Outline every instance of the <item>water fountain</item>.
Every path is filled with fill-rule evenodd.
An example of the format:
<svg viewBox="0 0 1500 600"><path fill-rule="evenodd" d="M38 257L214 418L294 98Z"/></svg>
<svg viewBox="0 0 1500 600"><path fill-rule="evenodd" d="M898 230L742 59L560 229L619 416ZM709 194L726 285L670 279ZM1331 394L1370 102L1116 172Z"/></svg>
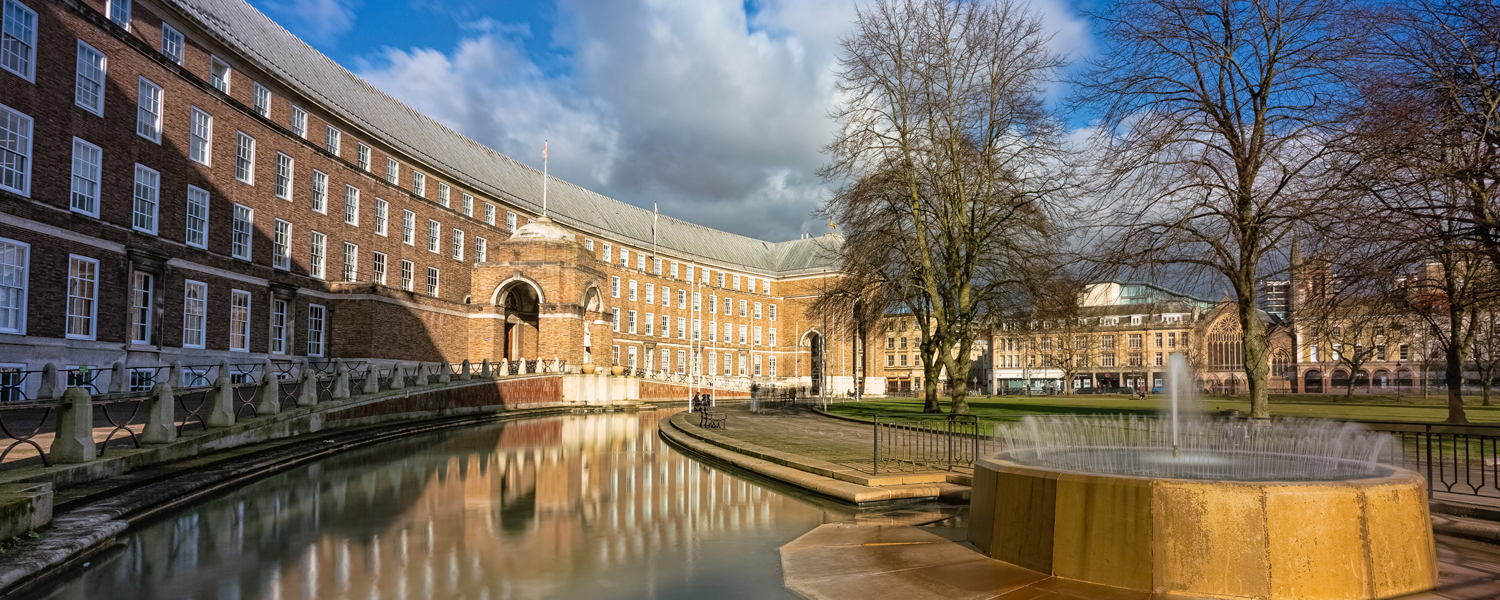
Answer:
<svg viewBox="0 0 1500 600"><path fill-rule="evenodd" d="M1424 480L1419 474L1378 462L1395 440L1357 425L1305 419L1262 422L1208 416L1192 398L1188 367L1182 355L1172 356L1167 402L1159 418L1116 416L1083 417L1069 416L1032 417L996 430L1007 451L976 463L968 540L991 557L1056 576L1145 591L1217 598L1293 599L1386 598L1434 588L1437 572Z"/></svg>

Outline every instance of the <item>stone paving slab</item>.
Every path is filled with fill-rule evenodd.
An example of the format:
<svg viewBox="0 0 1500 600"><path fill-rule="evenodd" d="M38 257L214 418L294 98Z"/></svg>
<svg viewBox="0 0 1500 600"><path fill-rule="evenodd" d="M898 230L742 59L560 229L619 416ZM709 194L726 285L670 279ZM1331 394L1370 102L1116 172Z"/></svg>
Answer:
<svg viewBox="0 0 1500 600"><path fill-rule="evenodd" d="M965 545L942 538L921 527L825 524L780 548L785 586L801 596L815 600L941 599L982 600L1184 600L1186 596L1134 591L1053 577L988 558ZM1500 546L1446 536L1436 537L1440 572L1439 587L1433 591L1404 596L1400 600L1492 600L1500 597Z"/></svg>
<svg viewBox="0 0 1500 600"><path fill-rule="evenodd" d="M875 472L873 462L873 430L871 424L819 415L810 406L791 404L772 405L752 411L748 404L715 407L728 416L725 429L713 432L725 437L792 455L815 458L820 461L837 465L849 471L863 474L862 478L897 476L911 478L908 482L945 480L947 476L957 474L964 480L971 474L971 469L960 468L953 471L913 469Z"/></svg>

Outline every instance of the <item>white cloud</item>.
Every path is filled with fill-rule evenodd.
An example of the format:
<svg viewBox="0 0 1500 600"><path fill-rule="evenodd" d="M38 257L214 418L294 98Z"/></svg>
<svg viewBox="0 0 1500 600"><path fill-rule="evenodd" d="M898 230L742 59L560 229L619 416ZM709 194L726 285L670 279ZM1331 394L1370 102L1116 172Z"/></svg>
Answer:
<svg viewBox="0 0 1500 600"><path fill-rule="evenodd" d="M802 232L823 233L823 221L810 216L828 193L815 172L825 159L819 149L831 139L833 124L826 116L834 101L837 39L851 24L855 10L849 0L764 0L749 20L742 0L559 0L550 43L566 66L562 75L542 69L522 46L532 30L484 20L464 29L471 34L449 50L388 48L354 69L383 90L470 137L538 167L541 140L550 139L552 173L576 184L645 208L657 201L663 213L717 228L771 240L790 239ZM1059 7L1042 11L1050 18L1069 19Z"/></svg>
<svg viewBox="0 0 1500 600"><path fill-rule="evenodd" d="M317 45L334 44L339 37L353 28L361 0L257 0L257 7L287 28L310 43Z"/></svg>

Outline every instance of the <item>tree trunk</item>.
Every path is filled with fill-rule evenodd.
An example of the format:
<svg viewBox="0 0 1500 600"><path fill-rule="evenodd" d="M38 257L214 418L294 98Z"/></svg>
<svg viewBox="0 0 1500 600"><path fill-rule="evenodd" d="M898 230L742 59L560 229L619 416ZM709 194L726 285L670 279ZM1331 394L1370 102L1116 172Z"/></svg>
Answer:
<svg viewBox="0 0 1500 600"><path fill-rule="evenodd" d="M950 414L968 414L970 410L966 399L968 382L967 377L971 361L968 355L968 349L960 347L959 356L948 359L950 381L954 381L953 388L952 402L950 408ZM954 375L961 372L963 375Z"/></svg>
<svg viewBox="0 0 1500 600"><path fill-rule="evenodd" d="M1446 423L1463 424L1468 423L1463 402L1462 391L1463 379L1461 353L1450 350L1447 354L1445 376L1448 389L1448 403L1449 413Z"/></svg>
<svg viewBox="0 0 1500 600"><path fill-rule="evenodd" d="M1238 304L1239 315L1242 329L1244 368L1248 378L1250 397L1251 419L1269 419L1268 378L1269 374L1268 345L1264 333L1264 325L1258 317L1253 296L1253 286L1250 286L1251 294L1248 298L1241 298Z"/></svg>
<svg viewBox="0 0 1500 600"><path fill-rule="evenodd" d="M1481 382L1482 398L1482 406L1486 407L1491 406L1491 400L1490 398L1492 385L1491 380L1492 376L1488 373L1483 373Z"/></svg>
<svg viewBox="0 0 1500 600"><path fill-rule="evenodd" d="M924 381L923 386L925 397L923 413L942 413L939 401L939 376L941 372L941 363L923 352L923 365Z"/></svg>

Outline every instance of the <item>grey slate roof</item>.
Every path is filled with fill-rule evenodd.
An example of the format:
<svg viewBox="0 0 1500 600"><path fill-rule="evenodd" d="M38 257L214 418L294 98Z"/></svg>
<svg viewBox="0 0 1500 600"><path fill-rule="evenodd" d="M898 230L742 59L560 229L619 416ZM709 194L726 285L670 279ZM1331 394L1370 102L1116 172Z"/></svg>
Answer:
<svg viewBox="0 0 1500 600"><path fill-rule="evenodd" d="M401 103L322 54L242 0L172 0L181 10L226 44L334 114L379 137L381 142L446 171L468 186L533 213L541 213L542 173L465 136ZM838 235L774 243L734 234L663 216L658 222L658 247L685 260L695 258L734 265L764 274L785 275L837 267ZM557 223L649 249L652 239L652 213L552 177L548 186L548 213Z"/></svg>

